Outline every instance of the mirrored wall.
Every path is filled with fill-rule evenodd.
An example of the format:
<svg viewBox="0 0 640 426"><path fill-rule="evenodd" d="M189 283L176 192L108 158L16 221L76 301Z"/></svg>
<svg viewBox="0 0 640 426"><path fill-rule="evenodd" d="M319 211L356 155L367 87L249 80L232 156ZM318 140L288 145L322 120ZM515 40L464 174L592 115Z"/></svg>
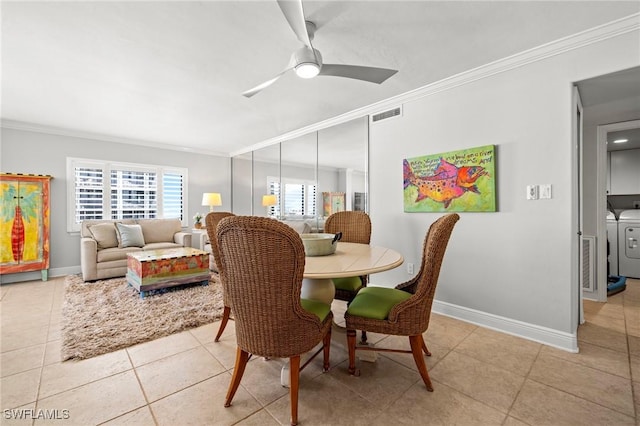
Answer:
<svg viewBox="0 0 640 426"><path fill-rule="evenodd" d="M306 231L322 232L324 219L334 212L345 210L357 210L368 211L368 116L249 152L232 158L232 211L237 214L273 217L296 225L307 224Z"/></svg>

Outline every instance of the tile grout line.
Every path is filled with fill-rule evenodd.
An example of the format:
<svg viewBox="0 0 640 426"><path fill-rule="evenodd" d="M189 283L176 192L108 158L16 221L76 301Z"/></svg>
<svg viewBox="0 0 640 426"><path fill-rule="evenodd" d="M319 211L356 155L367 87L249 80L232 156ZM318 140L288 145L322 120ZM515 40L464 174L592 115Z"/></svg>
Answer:
<svg viewBox="0 0 640 426"><path fill-rule="evenodd" d="M51 330L52 325L51 325L53 314L53 305L55 301L55 284L56 280L54 278L54 288L51 294L51 300L49 306L49 320L47 330L47 335L43 352L40 369L40 373L37 390L36 392L34 406L37 411L40 404L40 393L42 385L43 376L45 359L47 351L47 344L49 341L49 337ZM35 425L35 417L30 424Z"/></svg>
<svg viewBox="0 0 640 426"><path fill-rule="evenodd" d="M540 344L536 355L525 375L522 383L512 402L507 411L507 414L503 423L503 426L510 416L518 420L528 424L530 424L521 419L516 416L512 416L511 412L527 381L528 380L534 380L529 378L530 374L533 369L535 364L540 356L542 352L544 345Z"/></svg>
<svg viewBox="0 0 640 426"><path fill-rule="evenodd" d="M156 426L159 424L153 411L151 408L148 396L147 395L142 384L136 368L131 357L126 347L125 352L130 363L132 367L133 372L135 376L146 403L145 405L151 414L153 421ZM132 411L139 409L139 407Z"/></svg>

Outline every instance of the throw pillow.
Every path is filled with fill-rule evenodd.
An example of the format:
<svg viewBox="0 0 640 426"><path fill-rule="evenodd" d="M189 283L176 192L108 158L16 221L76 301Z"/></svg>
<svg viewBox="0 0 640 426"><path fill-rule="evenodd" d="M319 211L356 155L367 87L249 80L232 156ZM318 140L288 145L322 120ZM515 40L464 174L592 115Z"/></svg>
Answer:
<svg viewBox="0 0 640 426"><path fill-rule="evenodd" d="M113 223L98 223L88 227L89 232L96 241L99 249L113 248L118 246L118 241L116 233L116 229Z"/></svg>
<svg viewBox="0 0 640 426"><path fill-rule="evenodd" d="M125 248L128 247L143 247L145 243L142 231L141 226L136 224L128 225L120 223L116 223L116 227L118 232L119 247Z"/></svg>

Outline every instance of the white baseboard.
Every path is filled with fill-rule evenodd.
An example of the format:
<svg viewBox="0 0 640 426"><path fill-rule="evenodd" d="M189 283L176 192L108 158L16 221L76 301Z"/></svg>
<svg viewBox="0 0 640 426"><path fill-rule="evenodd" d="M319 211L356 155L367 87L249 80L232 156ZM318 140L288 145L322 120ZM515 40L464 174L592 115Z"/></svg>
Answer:
<svg viewBox="0 0 640 426"><path fill-rule="evenodd" d="M533 341L574 353L578 353L577 334L564 332L500 316L445 302L434 300L432 308L433 312L478 325L487 328Z"/></svg>
<svg viewBox="0 0 640 426"><path fill-rule="evenodd" d="M0 283L5 284L29 281L36 281L42 279L42 273L39 271L34 271L28 272L8 274L0 276ZM76 266L59 268L51 268L48 272L48 278L58 277L75 274L79 274L81 271L80 265Z"/></svg>

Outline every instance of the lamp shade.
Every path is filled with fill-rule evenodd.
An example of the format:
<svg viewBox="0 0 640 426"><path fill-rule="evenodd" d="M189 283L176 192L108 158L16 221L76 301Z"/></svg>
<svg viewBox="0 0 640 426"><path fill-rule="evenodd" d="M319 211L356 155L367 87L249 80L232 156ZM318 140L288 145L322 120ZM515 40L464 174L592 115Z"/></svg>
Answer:
<svg viewBox="0 0 640 426"><path fill-rule="evenodd" d="M208 206L210 207L210 211L213 211L213 206L222 206L221 195L220 193L203 193L202 201L202 205L204 206Z"/></svg>
<svg viewBox="0 0 640 426"><path fill-rule="evenodd" d="M263 195L262 200L262 206L269 207L267 206L272 206L277 204L277 199L276 195L272 194L267 194L269 195Z"/></svg>

